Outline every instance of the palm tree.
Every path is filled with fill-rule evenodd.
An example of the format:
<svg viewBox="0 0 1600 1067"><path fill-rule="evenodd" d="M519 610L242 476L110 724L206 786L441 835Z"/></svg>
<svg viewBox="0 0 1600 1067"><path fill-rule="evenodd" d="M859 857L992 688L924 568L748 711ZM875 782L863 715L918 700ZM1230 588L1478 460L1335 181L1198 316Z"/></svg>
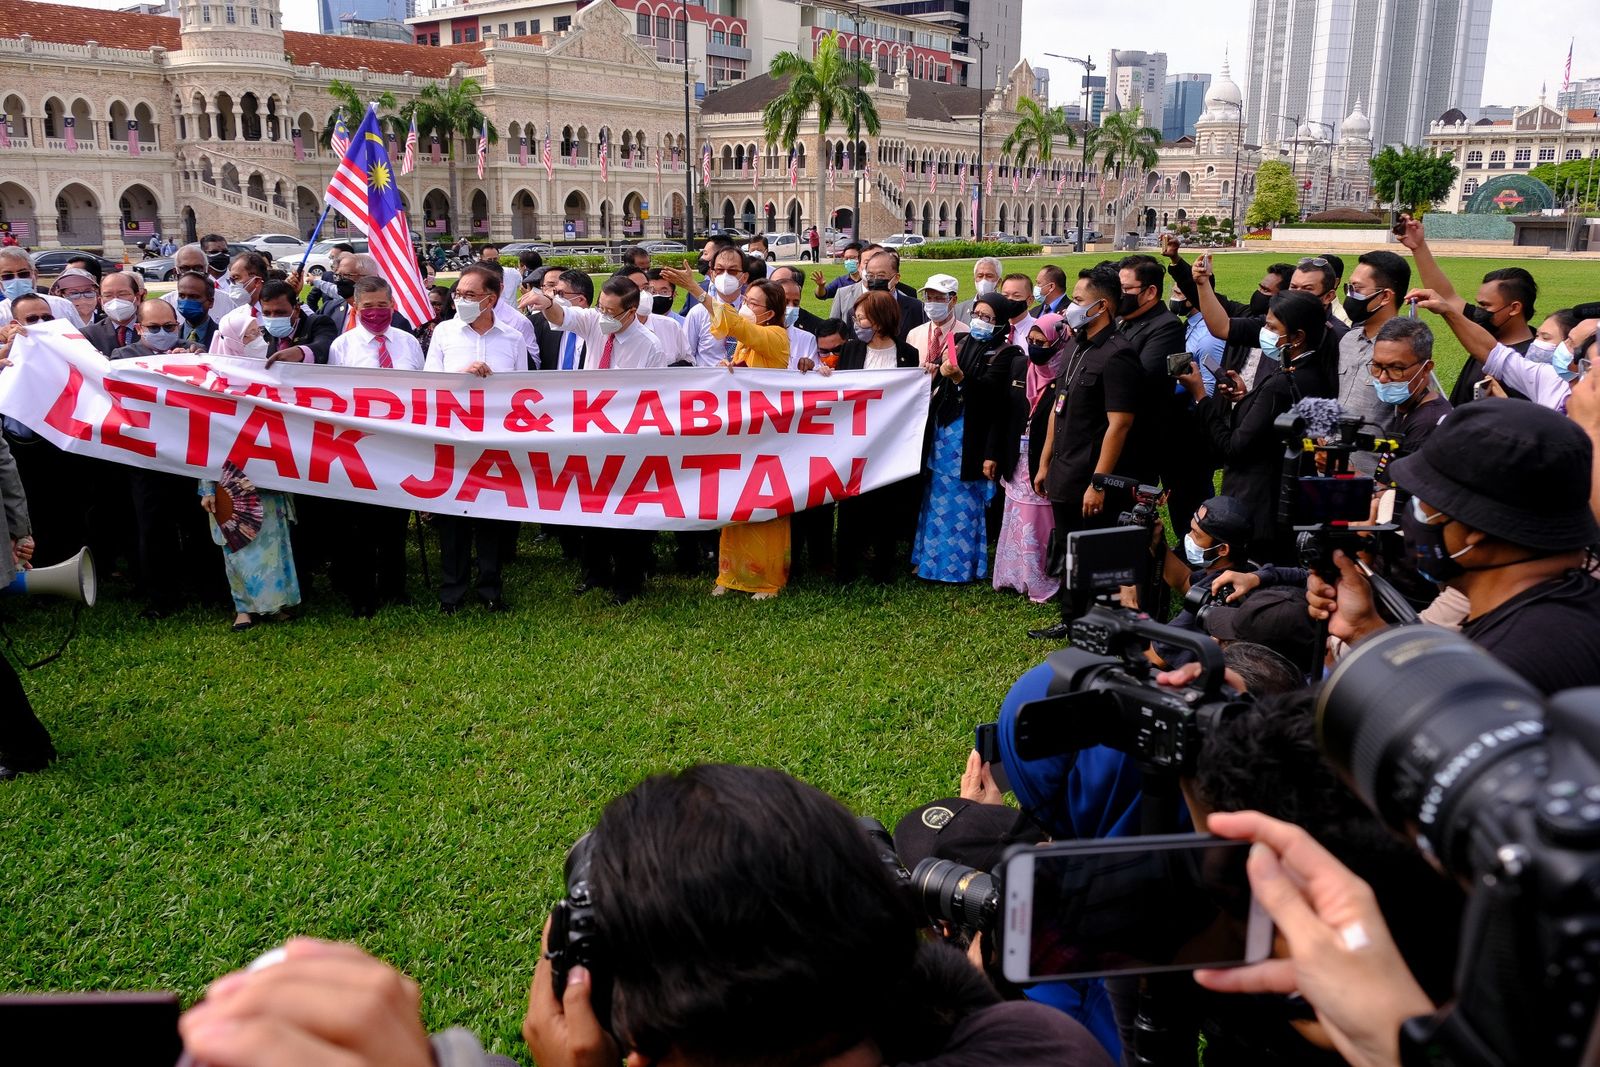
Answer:
<svg viewBox="0 0 1600 1067"><path fill-rule="evenodd" d="M858 142L862 128L875 137L880 131L880 120L874 104L864 86L876 85L877 73L870 61L849 58L839 44L837 31L832 31L817 40L814 57L809 61L793 51L783 51L772 58L768 72L776 79L788 79L784 93L763 108L764 136L789 151L795 150L800 124L815 108L819 138L815 160L816 205L811 220L821 230L824 220L823 143L836 119L843 119L853 147ZM855 219L854 228L860 233L860 221Z"/></svg>
<svg viewBox="0 0 1600 1067"><path fill-rule="evenodd" d="M394 114L398 101L392 92L385 91L374 97L364 99L357 86L334 79L328 83L327 93L335 99L336 107L329 113L318 141L324 148L329 147L339 116L343 115L348 129L351 134L364 118L369 104L375 104L378 111L380 127L403 136L403 122Z"/></svg>
<svg viewBox="0 0 1600 1067"><path fill-rule="evenodd" d="M452 229L460 223L455 144L458 136L466 143L481 130L486 128L489 144L498 142L498 134L493 124L488 122L477 104L483 90L476 78L466 77L443 88L433 83L424 87L418 97L400 109L399 121L406 124L415 119L420 135L438 134L447 146L447 165Z"/></svg>
<svg viewBox="0 0 1600 1067"><path fill-rule="evenodd" d="M1108 113L1099 127L1090 130L1085 139L1084 156L1086 165L1093 167L1098 163L1102 174L1113 171L1118 177L1117 211L1123 211L1129 176L1136 173L1142 176L1159 164L1158 146L1161 142L1160 130L1143 125L1142 107L1131 111Z"/></svg>
<svg viewBox="0 0 1600 1067"><path fill-rule="evenodd" d="M1064 136L1069 147L1076 143L1076 136L1068 121L1064 107L1046 108L1030 97L1019 97L1017 114L1018 122L1001 146L1002 153L1013 158L1017 166L1023 165L1030 154L1035 158L1040 171L1046 171L1051 163L1056 139ZM1041 192L1036 184L1034 199L1034 231L1030 236L1037 240L1042 224L1040 205Z"/></svg>

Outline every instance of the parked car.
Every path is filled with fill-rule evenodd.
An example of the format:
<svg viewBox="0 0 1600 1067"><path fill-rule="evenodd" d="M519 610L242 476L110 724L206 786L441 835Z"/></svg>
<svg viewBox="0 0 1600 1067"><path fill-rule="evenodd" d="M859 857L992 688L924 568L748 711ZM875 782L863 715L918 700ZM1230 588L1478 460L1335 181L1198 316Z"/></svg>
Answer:
<svg viewBox="0 0 1600 1067"><path fill-rule="evenodd" d="M283 259L291 255L304 252L306 244L304 239L292 235L268 233L255 235L243 239L240 243L250 248L265 254L271 259Z"/></svg>
<svg viewBox="0 0 1600 1067"><path fill-rule="evenodd" d="M926 238L918 234L902 233L880 239L877 243L886 248L895 249L915 247L926 243Z"/></svg>
<svg viewBox="0 0 1600 1067"><path fill-rule="evenodd" d="M848 245L857 240L848 234L843 234L836 237L827 247L827 252L830 258L835 259L841 258Z"/></svg>
<svg viewBox="0 0 1600 1067"><path fill-rule="evenodd" d="M697 245L703 245L704 242L712 237L725 235L737 243L741 243L748 240L754 235L750 232L736 227L726 227L718 225L696 233L694 240Z"/></svg>
<svg viewBox="0 0 1600 1067"><path fill-rule="evenodd" d="M772 262L781 259L795 259L801 256L802 245L797 234L790 232L772 232L760 235L766 239L768 246L767 262ZM748 242L740 248L748 252ZM808 248L805 253L809 255Z"/></svg>
<svg viewBox="0 0 1600 1067"><path fill-rule="evenodd" d="M1085 231L1084 239L1085 243L1091 243L1100 240L1103 235L1098 231L1091 228ZM1078 239L1078 231L1075 229L1069 229L1064 236L1065 243L1076 245Z"/></svg>
<svg viewBox="0 0 1600 1067"><path fill-rule="evenodd" d="M348 244L353 252L362 254L369 253L368 241L364 238L350 238L337 241L328 241L320 242L313 247L305 263L306 272L313 277L319 277L329 269L331 265L329 254L336 244ZM299 251L276 261L276 265L291 273L299 268L304 251L303 247Z"/></svg>
<svg viewBox="0 0 1600 1067"><path fill-rule="evenodd" d="M517 241L500 247L501 255L511 255L515 256L527 251L537 252L543 256L549 256L556 253L555 247L548 243L537 241Z"/></svg>
<svg viewBox="0 0 1600 1067"><path fill-rule="evenodd" d="M652 255L682 253L687 252L687 247L682 242L666 240L641 241L640 247Z"/></svg>
<svg viewBox="0 0 1600 1067"><path fill-rule="evenodd" d="M1051 245L1058 246L1068 243L1068 239L1060 235L1052 234L1040 236L1039 241L1040 245Z"/></svg>
<svg viewBox="0 0 1600 1067"><path fill-rule="evenodd" d="M69 248L58 248L33 252L31 256L36 278L42 283L53 278L65 269L68 260L82 256L98 259L102 273L119 271L123 266L121 261L107 258L84 250Z"/></svg>

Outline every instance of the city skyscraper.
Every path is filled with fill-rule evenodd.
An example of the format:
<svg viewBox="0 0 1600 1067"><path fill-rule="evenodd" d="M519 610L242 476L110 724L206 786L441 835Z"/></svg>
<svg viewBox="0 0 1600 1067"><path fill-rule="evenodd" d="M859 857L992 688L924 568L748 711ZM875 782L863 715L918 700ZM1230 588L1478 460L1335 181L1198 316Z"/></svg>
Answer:
<svg viewBox="0 0 1600 1067"><path fill-rule="evenodd" d="M1182 73L1167 76L1164 88L1161 118L1162 139L1169 142L1194 135L1196 122L1205 108L1205 97L1211 82L1210 74Z"/></svg>
<svg viewBox="0 0 1600 1067"><path fill-rule="evenodd" d="M1328 136L1359 102L1371 120L1373 144L1420 144L1429 123L1453 106L1471 114L1480 106L1492 0L1253 0L1250 26L1246 110L1247 137L1259 144L1275 143L1295 136L1295 119L1321 136Z"/></svg>
<svg viewBox="0 0 1600 1067"><path fill-rule="evenodd" d="M1107 95L1105 110L1111 112L1126 111L1142 107L1148 124L1159 125L1162 109L1162 100L1166 79L1167 53L1115 49L1108 52L1106 69Z"/></svg>
<svg viewBox="0 0 1600 1067"><path fill-rule="evenodd" d="M992 88L997 76L1004 78L1021 59L1022 0L861 0L861 7L909 16L950 29L964 37L976 38L981 34L988 43L983 60L984 88ZM979 65L978 48L957 42L958 56L970 57L970 63L957 63L957 83L977 87Z"/></svg>

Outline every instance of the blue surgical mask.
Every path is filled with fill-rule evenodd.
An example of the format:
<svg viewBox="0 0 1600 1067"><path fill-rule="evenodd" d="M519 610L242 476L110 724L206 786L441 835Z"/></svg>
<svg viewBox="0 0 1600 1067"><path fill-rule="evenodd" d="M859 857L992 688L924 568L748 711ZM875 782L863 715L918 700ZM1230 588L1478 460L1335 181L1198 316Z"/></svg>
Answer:
<svg viewBox="0 0 1600 1067"><path fill-rule="evenodd" d="M970 335L981 342L991 339L995 332L995 325L984 320L973 318L969 324Z"/></svg>
<svg viewBox="0 0 1600 1067"><path fill-rule="evenodd" d="M785 315L784 319L786 327L793 327L797 323L800 310L799 306L787 306L785 310Z"/></svg>
<svg viewBox="0 0 1600 1067"><path fill-rule="evenodd" d="M1568 382L1575 381L1580 375L1573 365L1575 361L1567 342L1563 341L1554 351L1551 358L1551 365L1561 379Z"/></svg>
<svg viewBox="0 0 1600 1067"><path fill-rule="evenodd" d="M1373 384L1379 400L1386 404L1397 406L1406 402L1411 398L1412 383L1408 381L1396 382L1383 382L1373 379Z"/></svg>
<svg viewBox="0 0 1600 1067"><path fill-rule="evenodd" d="M1281 340L1280 335L1264 325L1259 331L1258 342L1263 357L1277 363L1282 357Z"/></svg>
<svg viewBox="0 0 1600 1067"><path fill-rule="evenodd" d="M291 316L282 317L262 316L261 321L264 329L274 337L282 339L289 336L294 332L293 320Z"/></svg>
<svg viewBox="0 0 1600 1067"><path fill-rule="evenodd" d="M1032 299L1036 302L1041 302L1043 298L1041 286L1035 285L1032 290Z"/></svg>
<svg viewBox="0 0 1600 1067"><path fill-rule="evenodd" d="M3 291L5 298L11 300L33 293L35 289L33 278L18 277L0 283L0 291Z"/></svg>
<svg viewBox="0 0 1600 1067"><path fill-rule="evenodd" d="M190 298L180 298L177 302L177 309L180 315L192 322L197 322L207 314L206 307L202 300Z"/></svg>
<svg viewBox="0 0 1600 1067"><path fill-rule="evenodd" d="M1525 358L1533 362L1550 364L1558 345L1556 344L1535 339L1530 344Z"/></svg>

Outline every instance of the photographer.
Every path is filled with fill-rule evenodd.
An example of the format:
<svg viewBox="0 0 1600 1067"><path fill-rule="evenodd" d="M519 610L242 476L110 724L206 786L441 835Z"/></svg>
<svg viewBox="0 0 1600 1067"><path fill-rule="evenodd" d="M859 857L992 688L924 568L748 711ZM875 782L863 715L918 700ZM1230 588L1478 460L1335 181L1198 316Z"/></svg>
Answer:
<svg viewBox="0 0 1600 1067"><path fill-rule="evenodd" d="M1600 584L1585 567L1587 553L1600 539L1600 528L1590 507L1593 446L1583 429L1547 408L1494 398L1459 409L1434 431L1420 450L1389 465L1389 476L1412 499L1400 518L1409 555L1424 578L1464 593L1469 608L1461 632L1546 693L1600 683ZM1329 620L1329 634L1352 645L1387 627L1374 609L1371 586L1358 567L1341 552L1335 556L1341 574L1336 588L1312 573L1306 582L1311 616Z"/></svg>
<svg viewBox="0 0 1600 1067"><path fill-rule="evenodd" d="M21 774L44 769L57 756L49 734L35 714L9 658L0 652L0 781L10 780ZM34 542L31 523L20 477L7 442L0 435L0 589L8 587L18 571L29 568L34 554Z"/></svg>
<svg viewBox="0 0 1600 1067"><path fill-rule="evenodd" d="M1212 496L1201 504L1190 521L1188 532L1184 536L1182 557L1166 549L1164 538L1160 543L1163 576L1168 586L1182 596L1197 588L1208 592L1219 587L1214 580L1224 572L1247 571L1254 569L1244 555L1243 547L1251 535L1253 524L1250 514L1241 502L1229 496ZM1170 624L1196 630L1194 614L1187 609L1172 620Z"/></svg>

